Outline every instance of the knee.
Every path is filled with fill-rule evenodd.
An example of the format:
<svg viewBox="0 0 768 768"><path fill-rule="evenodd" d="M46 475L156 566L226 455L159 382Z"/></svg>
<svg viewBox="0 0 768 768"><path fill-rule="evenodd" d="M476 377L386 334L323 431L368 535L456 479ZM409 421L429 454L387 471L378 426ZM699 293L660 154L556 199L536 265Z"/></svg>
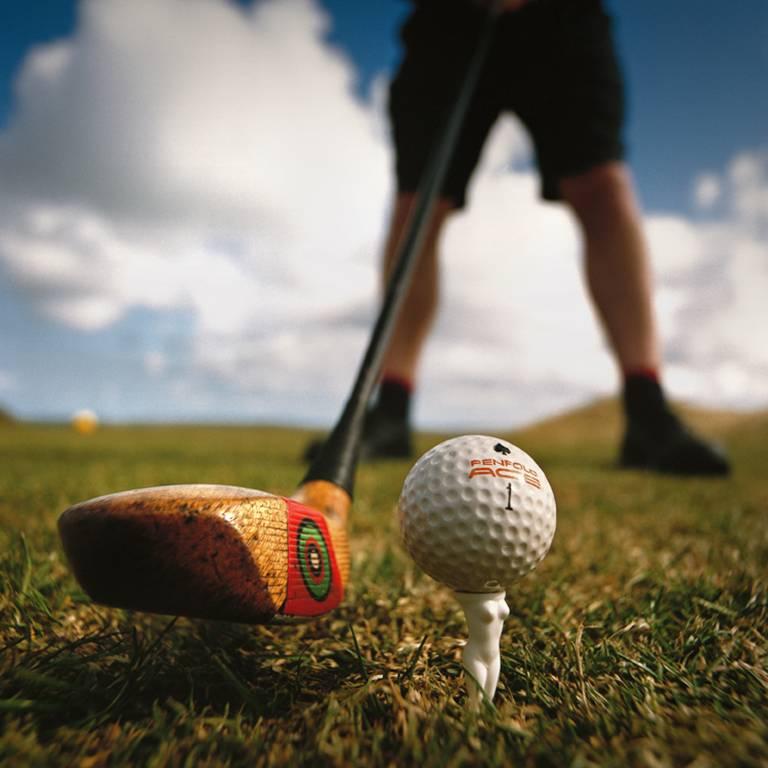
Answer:
<svg viewBox="0 0 768 768"><path fill-rule="evenodd" d="M629 217L634 218L637 214L637 208L632 181L628 170L623 163L611 162L596 166L585 173L562 179L560 185L561 193L564 200L572 209L576 216L585 227L591 226L594 222L603 224L621 218Z"/></svg>

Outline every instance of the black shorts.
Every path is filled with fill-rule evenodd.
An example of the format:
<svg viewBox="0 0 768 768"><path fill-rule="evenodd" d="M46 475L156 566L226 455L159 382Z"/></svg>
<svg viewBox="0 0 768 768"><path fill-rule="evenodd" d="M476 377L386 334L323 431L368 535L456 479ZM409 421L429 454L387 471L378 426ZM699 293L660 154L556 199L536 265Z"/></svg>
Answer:
<svg viewBox="0 0 768 768"><path fill-rule="evenodd" d="M560 198L559 181L564 177L580 174L599 164L624 158L622 135L624 112L623 81L614 46L610 19L599 0L534 0L520 11L503 15L498 23L494 43L463 126L462 133L443 188L443 195L463 208L468 183L495 118L507 110L516 114L530 132L541 178L541 197L552 201ZM483 11L471 0L420 0L401 31L405 54L391 86L389 105L395 147L398 188L401 192L416 191L427 156L455 96L483 20Z"/></svg>

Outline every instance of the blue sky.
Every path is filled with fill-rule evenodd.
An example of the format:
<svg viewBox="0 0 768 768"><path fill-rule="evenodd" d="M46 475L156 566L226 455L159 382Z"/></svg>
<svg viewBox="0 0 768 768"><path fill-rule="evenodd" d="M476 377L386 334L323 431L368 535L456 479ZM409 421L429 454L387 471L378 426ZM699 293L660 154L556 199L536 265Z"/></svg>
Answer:
<svg viewBox="0 0 768 768"><path fill-rule="evenodd" d="M381 106L382 86L398 59L397 27L410 6L401 0L266 0L263 14L246 1L236 15L225 0L201 0L198 20L177 0L91 3L90 22L75 0L4 3L0 18L0 176L0 388L0 401L26 417L60 417L79 407L92 406L108 419L209 419L328 423L335 413L367 333L375 300L378 246L390 192L389 153ZM764 86L768 65L768 2L755 0L726 4L712 0L608 0L629 86L628 145L659 273L659 304L673 389L688 399L712 405L757 407L768 388L768 360L740 340L764 318L756 292L764 286L768 103ZM519 161L506 177L481 169L471 213L455 226L446 244L447 306L427 359L417 419L424 424L520 422L613 390L613 370L578 287L577 240L562 210L537 203L523 136L513 127L494 138L493 152ZM536 285L515 300L534 346L521 336L504 348L498 338L465 338L482 308L467 288L461 252L490 248L496 233L539 262L542 274L562 273L547 296ZM484 366L506 352L508 381L482 400L475 397ZM228 298L217 303L199 287L201 281L223 286ZM323 357L338 356L338 373L314 375ZM510 282L523 283L515 262L503 263ZM707 326L706 343L690 335L691 325ZM563 337L574 328L581 329L581 346ZM222 125L238 140L217 142ZM549 300L558 307L547 315L536 310ZM260 294L253 308L245 288ZM126 86L130 101L109 84ZM482 284L490 296L499 280ZM296 151L280 154L289 139ZM322 93L328 108L311 100Z"/></svg>

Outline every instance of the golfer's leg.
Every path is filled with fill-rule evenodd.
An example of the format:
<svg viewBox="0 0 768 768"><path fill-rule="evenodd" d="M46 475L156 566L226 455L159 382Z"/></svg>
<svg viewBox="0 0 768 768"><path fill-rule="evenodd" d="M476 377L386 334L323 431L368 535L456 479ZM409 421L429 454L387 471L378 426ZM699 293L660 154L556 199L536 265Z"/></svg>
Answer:
<svg viewBox="0 0 768 768"><path fill-rule="evenodd" d="M672 473L702 475L723 475L729 472L729 462L720 449L687 428L669 407L658 379L660 355L653 310L649 257L628 171L621 163L611 162L596 167L584 174L561 180L560 193L574 210L583 230L585 240L587 282L624 377L623 400L627 424L619 459L622 466L646 468Z"/></svg>
<svg viewBox="0 0 768 768"><path fill-rule="evenodd" d="M427 230L425 241L417 260L410 289L407 294L384 359L383 374L385 378L396 379L413 383L423 347L436 313L438 298L438 243L443 223L450 212L455 209L454 202L439 198ZM406 229L415 201L414 193L400 193L396 200L384 252L382 273L384 285L395 266L399 253L399 246Z"/></svg>
<svg viewBox="0 0 768 768"><path fill-rule="evenodd" d="M620 368L625 372L635 370L659 370L661 361L652 301L652 285L649 254L642 230L641 220L629 171L622 162L610 162L598 166L583 174L562 179L559 192L574 212L583 232L585 244L585 270L589 290Z"/></svg>
<svg viewBox="0 0 768 768"><path fill-rule="evenodd" d="M403 458L412 455L412 443L410 421L410 405L414 379L424 343L429 332L436 312L438 297L438 242L443 223L448 215L457 206L452 200L438 199L425 236L425 242L417 258L411 282L385 354L379 390L367 416L361 452L363 458ZM396 264L400 243L406 231L415 203L415 193L403 192L396 197L384 249L381 269L383 289ZM304 455L307 460L312 460L323 442L315 440L308 445Z"/></svg>

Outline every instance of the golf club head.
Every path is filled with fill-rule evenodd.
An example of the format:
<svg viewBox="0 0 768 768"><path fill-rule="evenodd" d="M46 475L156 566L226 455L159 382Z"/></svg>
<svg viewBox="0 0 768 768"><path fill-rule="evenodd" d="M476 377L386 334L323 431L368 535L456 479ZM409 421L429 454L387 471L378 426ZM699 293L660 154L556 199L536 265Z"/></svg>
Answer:
<svg viewBox="0 0 768 768"><path fill-rule="evenodd" d="M277 618L308 618L328 612L341 602L349 561L345 525L350 501L346 493L329 482L315 481L300 487L297 500L239 487L201 484L164 486L127 491L91 499L68 508L59 519L60 536L78 582L94 601L111 606L157 613L249 623L265 623ZM304 504L304 499L319 503L321 512Z"/></svg>

